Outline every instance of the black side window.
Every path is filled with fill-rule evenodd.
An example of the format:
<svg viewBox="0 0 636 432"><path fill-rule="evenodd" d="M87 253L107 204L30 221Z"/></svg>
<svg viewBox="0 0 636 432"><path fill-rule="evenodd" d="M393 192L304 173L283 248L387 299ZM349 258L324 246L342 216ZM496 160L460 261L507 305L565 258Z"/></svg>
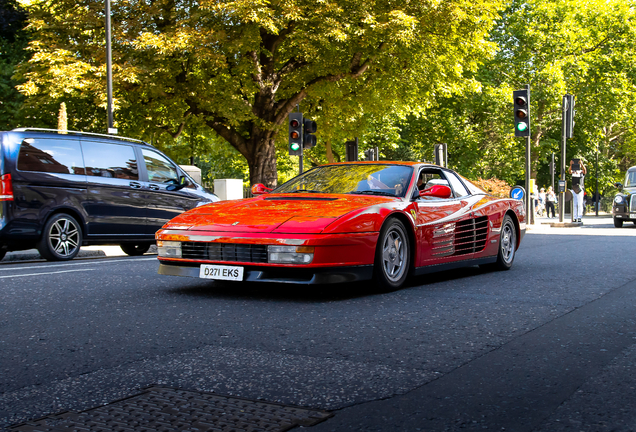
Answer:
<svg viewBox="0 0 636 432"><path fill-rule="evenodd" d="M160 154L152 150L142 149L143 156L145 161L146 167L148 174L148 178L150 182L165 183L178 183L179 179L179 175L177 170L173 163Z"/></svg>
<svg viewBox="0 0 636 432"><path fill-rule="evenodd" d="M30 171L51 173L84 175L84 166L79 141L71 139L53 139L27 138L21 144L18 157L17 168L21 171Z"/></svg>
<svg viewBox="0 0 636 432"><path fill-rule="evenodd" d="M132 180L137 180L139 179L137 162L133 146L98 142L82 141L82 147L84 154L84 158L86 165L86 174L92 176Z"/></svg>
<svg viewBox="0 0 636 432"><path fill-rule="evenodd" d="M464 185L454 173L446 171L444 173L448 180L450 184L452 190L454 191L455 197L461 197L466 196L470 194Z"/></svg>

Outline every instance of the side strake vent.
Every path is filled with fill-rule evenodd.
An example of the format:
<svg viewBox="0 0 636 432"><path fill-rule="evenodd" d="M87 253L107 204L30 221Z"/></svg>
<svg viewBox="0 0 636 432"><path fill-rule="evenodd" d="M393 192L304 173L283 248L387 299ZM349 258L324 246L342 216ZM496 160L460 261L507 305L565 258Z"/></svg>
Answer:
<svg viewBox="0 0 636 432"><path fill-rule="evenodd" d="M443 257L464 255L479 252L485 248L488 230L488 218L485 216L480 218L466 220L454 223L450 223L436 227L433 233L433 248L432 255L435 257Z"/></svg>
<svg viewBox="0 0 636 432"><path fill-rule="evenodd" d="M455 251L454 255L460 255L476 253L481 251L485 248L488 230L488 218L485 216L474 219L466 220L456 223L455 236L454 243L455 247Z"/></svg>

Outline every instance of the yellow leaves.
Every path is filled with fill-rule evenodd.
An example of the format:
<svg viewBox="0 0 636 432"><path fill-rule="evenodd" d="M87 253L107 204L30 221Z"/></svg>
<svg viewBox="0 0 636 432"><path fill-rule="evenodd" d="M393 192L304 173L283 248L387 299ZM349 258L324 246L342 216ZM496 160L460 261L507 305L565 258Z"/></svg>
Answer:
<svg viewBox="0 0 636 432"><path fill-rule="evenodd" d="M266 29L272 34L276 34L287 25L289 21L303 20L302 11L293 0L267 1L269 0L236 0L232 1L214 0L202 0L200 3L202 9L207 9L222 17L226 17L230 20L246 23L256 24Z"/></svg>
<svg viewBox="0 0 636 432"><path fill-rule="evenodd" d="M408 45L412 42L416 34L416 28L418 24L418 20L414 17L407 14L401 10L394 10L389 13L389 26L397 29L395 36L399 41Z"/></svg>
<svg viewBox="0 0 636 432"><path fill-rule="evenodd" d="M83 91L90 87L91 82L85 79L85 75L94 72L96 68L88 63L77 59L67 50L58 49L51 51L37 51L33 56L29 63L37 67L37 65L44 65L48 68L45 74L42 75L31 72L27 74L27 81L17 89L24 94L30 96L39 93L40 89L39 85L43 84L47 84L47 93L52 97L58 97L78 90Z"/></svg>
<svg viewBox="0 0 636 432"><path fill-rule="evenodd" d="M192 34L186 31L178 31L173 34L156 34L148 32L144 32L131 43L137 49L150 49L155 50L162 54L168 54L177 51L187 49L191 44Z"/></svg>

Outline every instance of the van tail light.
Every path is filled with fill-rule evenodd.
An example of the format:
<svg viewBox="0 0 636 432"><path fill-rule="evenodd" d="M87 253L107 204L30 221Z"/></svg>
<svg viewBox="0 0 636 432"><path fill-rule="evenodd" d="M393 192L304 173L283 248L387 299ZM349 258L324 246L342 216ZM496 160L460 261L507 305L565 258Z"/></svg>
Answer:
<svg viewBox="0 0 636 432"><path fill-rule="evenodd" d="M11 178L11 174L5 174L0 177L0 201L13 201L14 198Z"/></svg>

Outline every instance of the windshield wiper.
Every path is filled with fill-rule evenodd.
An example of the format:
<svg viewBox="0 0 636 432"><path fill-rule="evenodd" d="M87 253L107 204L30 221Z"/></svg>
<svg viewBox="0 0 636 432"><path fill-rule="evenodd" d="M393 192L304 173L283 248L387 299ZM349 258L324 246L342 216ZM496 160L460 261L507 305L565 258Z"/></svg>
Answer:
<svg viewBox="0 0 636 432"><path fill-rule="evenodd" d="M347 193L350 194L362 194L381 195L385 196L398 197L395 194L383 191L373 190L365 190L363 191L352 191Z"/></svg>
<svg viewBox="0 0 636 432"><path fill-rule="evenodd" d="M305 189L299 189L295 190L286 193L322 193L322 191L313 190Z"/></svg>

